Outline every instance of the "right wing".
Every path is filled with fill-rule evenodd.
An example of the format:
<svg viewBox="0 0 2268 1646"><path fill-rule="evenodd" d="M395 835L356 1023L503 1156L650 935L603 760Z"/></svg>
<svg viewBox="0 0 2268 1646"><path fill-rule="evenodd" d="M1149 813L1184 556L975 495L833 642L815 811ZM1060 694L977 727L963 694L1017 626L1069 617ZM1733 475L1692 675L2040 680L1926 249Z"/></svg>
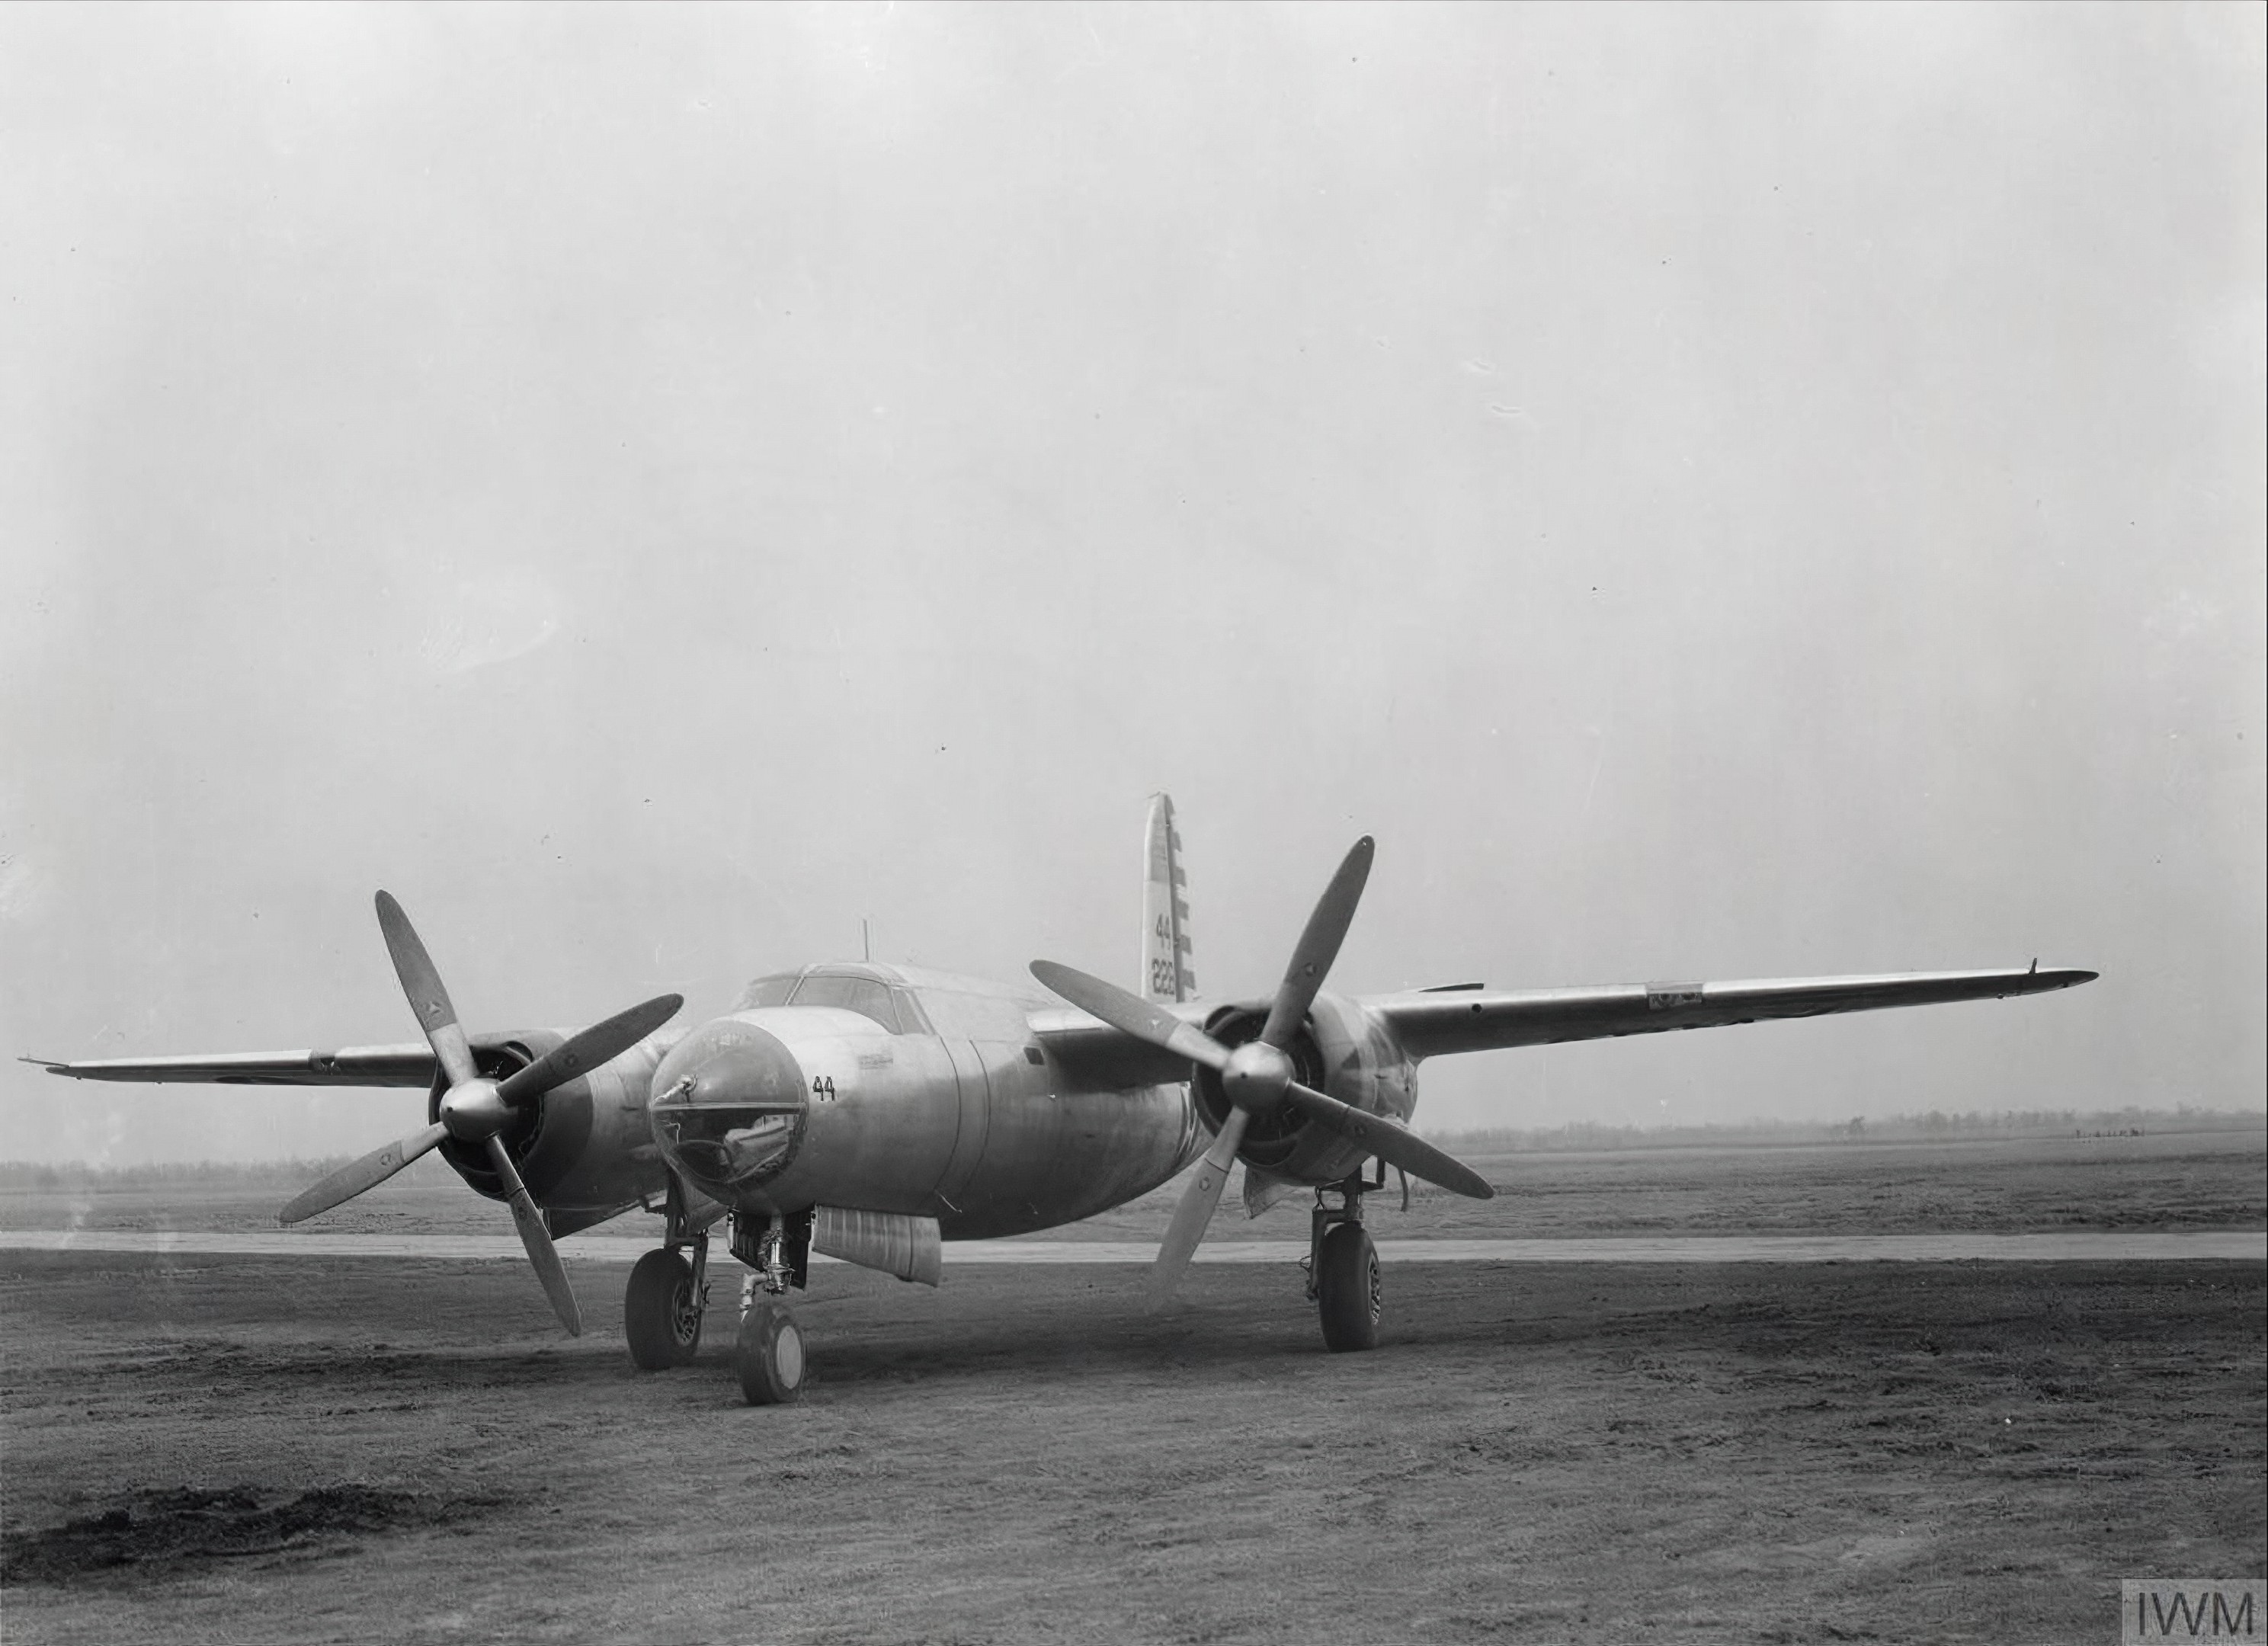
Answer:
<svg viewBox="0 0 2268 1646"><path fill-rule="evenodd" d="M1457 988L1364 999L1363 1006L1388 1020L1406 1051L1417 1057L1881 1009L2032 994L2062 989L2094 980L2099 974L2076 969L2038 970L1930 973L1720 982L1677 982L1540 990L1488 990Z"/></svg>
<svg viewBox="0 0 2268 1646"><path fill-rule="evenodd" d="M334 1051L304 1050L78 1061L25 1058L18 1061L40 1064L50 1073L81 1079L149 1083L181 1083L309 1086L425 1087L434 1079L435 1056L427 1043L343 1047Z"/></svg>
<svg viewBox="0 0 2268 1646"><path fill-rule="evenodd" d="M1075 1007L1061 1006L1029 1010L1026 1016L1029 1032L1063 1070L1074 1090L1116 1091L1186 1082L1192 1077L1189 1060L1140 1040ZM1211 1007L1199 1002L1154 1002L1156 1010L1200 1027Z"/></svg>

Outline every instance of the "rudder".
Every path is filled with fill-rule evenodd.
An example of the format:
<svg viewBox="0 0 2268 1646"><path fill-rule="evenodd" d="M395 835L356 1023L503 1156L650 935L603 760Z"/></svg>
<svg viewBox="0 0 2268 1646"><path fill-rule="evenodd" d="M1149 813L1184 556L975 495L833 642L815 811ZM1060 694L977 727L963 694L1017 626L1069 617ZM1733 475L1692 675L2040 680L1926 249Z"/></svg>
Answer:
<svg viewBox="0 0 2268 1646"><path fill-rule="evenodd" d="M1145 834L1142 952L1139 992L1151 1002L1177 1002L1193 997L1197 988L1191 966L1185 872L1180 863L1181 845L1170 797L1160 792L1151 797Z"/></svg>

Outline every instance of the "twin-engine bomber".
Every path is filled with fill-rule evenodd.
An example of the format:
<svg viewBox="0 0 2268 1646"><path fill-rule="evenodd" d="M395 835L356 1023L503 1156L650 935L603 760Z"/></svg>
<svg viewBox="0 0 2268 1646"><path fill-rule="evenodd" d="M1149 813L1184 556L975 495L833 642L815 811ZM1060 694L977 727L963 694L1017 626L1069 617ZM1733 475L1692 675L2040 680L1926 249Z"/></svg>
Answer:
<svg viewBox="0 0 2268 1646"><path fill-rule="evenodd" d="M1184 878L1171 800L1158 795L1149 807L1138 991L1045 960L1029 969L1048 991L873 963L816 965L758 978L724 1016L691 1029L667 1026L683 1002L667 994L574 1034L540 1030L467 1034L424 944L394 898L377 893L378 922L426 1043L210 1056L42 1062L53 1073L97 1080L429 1088L429 1125L328 1176L281 1209L287 1225L341 1204L435 1149L476 1192L504 1201L560 1322L578 1334L581 1316L554 1239L639 1207L664 1214L663 1243L633 1268L624 1301L630 1354L647 1370L689 1363L703 1333L713 1231L744 1267L735 1365L750 1403L793 1401L805 1382L804 1340L785 1297L805 1284L814 1252L936 1286L943 1242L1022 1233L1079 1221L1135 1200L1196 1163L1148 1279L1152 1308L1169 1299L1239 1163L1250 1216L1305 1189L1313 1193L1306 1287L1330 1350L1372 1348L1381 1314L1380 1260L1364 1223L1363 1197L1385 1187L1387 1167L1476 1199L1494 1192L1477 1173L1409 1130L1421 1062L1440 1054L2058 990L2093 980L2093 971L2030 969L1498 991L1474 983L1359 997L1323 990L1367 879L1373 842L1358 840L1322 894L1272 998L1196 1000Z"/></svg>

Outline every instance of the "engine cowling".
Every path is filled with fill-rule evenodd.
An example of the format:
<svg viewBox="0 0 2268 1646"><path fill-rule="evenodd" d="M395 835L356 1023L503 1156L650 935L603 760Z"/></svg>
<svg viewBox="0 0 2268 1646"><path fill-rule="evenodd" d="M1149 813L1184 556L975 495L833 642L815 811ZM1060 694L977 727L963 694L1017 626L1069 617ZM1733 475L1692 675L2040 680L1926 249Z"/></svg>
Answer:
<svg viewBox="0 0 2268 1646"><path fill-rule="evenodd" d="M1415 1067L1382 1021L1372 1019L1351 1000L1326 994L1319 996L1286 1051L1300 1082L1359 1109L1406 1121L1417 1095ZM1252 1116L1237 1154L1241 1161L1280 1179L1309 1185L1338 1182L1360 1168L1368 1154L1315 1125L1297 1109L1286 1105ZM1224 1004L1208 1017L1204 1028L1216 1040L1232 1048L1257 1038L1267 1018L1265 1002ZM1199 1066L1193 1083L1193 1096L1210 1128L1217 1133L1225 1122L1231 1106L1218 1072Z"/></svg>
<svg viewBox="0 0 2268 1646"><path fill-rule="evenodd" d="M499 1137L556 1237L593 1225L666 1189L666 1172L652 1139L645 1115L652 1075L667 1048L666 1040L644 1041L612 1061L549 1091L519 1110ZM471 1036L474 1057L482 1076L501 1081L565 1042L567 1035L554 1030L523 1030ZM506 1198L483 1146L451 1138L438 1151L471 1188L491 1200ZM446 1081L438 1071L429 1095L429 1117L438 1119Z"/></svg>

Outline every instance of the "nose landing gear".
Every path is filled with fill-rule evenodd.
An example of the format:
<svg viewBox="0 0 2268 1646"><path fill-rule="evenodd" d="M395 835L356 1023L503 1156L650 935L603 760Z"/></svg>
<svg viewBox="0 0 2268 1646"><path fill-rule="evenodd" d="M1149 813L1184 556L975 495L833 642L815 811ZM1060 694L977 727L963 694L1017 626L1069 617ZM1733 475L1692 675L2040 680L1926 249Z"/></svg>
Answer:
<svg viewBox="0 0 2268 1646"><path fill-rule="evenodd" d="M745 1400L751 1405L786 1404L799 1399L806 1376L804 1334L784 1299L791 1285L802 1283L808 1261L811 1226L808 1213L793 1222L776 1213L760 1228L735 1218L734 1253L755 1271L744 1278L741 1297L742 1317L735 1349L735 1363Z"/></svg>
<svg viewBox="0 0 2268 1646"><path fill-rule="evenodd" d="M751 1405L787 1404L799 1399L805 1377L805 1345L800 1327L785 1304L765 1299L755 1302L743 1318L734 1355L743 1397Z"/></svg>
<svg viewBox="0 0 2268 1646"><path fill-rule="evenodd" d="M734 1361L744 1396L751 1405L784 1404L799 1399L806 1372L803 1333L784 1299L791 1287L806 1283L814 1216L807 1211L796 1216L733 1216L732 1254L753 1271L743 1278ZM697 1226L688 1214L686 1195L673 1175L665 1205L665 1246L644 1255L633 1268L625 1296L625 1328L632 1359L642 1370L665 1370L691 1363L699 1345L708 1298L706 1270L710 1236L706 1222ZM690 1246L690 1262L681 1253Z"/></svg>

